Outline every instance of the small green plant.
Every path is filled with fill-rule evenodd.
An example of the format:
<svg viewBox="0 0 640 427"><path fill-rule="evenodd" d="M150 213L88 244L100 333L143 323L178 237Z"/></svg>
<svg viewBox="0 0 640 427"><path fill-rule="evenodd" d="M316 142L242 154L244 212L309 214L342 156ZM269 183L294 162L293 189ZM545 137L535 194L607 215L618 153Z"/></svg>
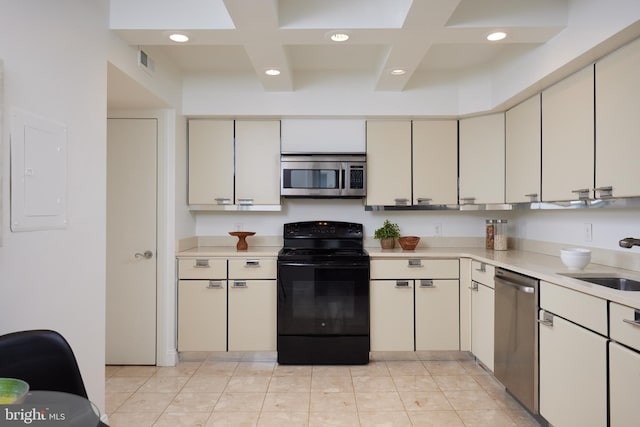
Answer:
<svg viewBox="0 0 640 427"><path fill-rule="evenodd" d="M400 229L397 223L392 223L388 220L385 220L382 227L375 230L374 237L375 239L396 238L400 237Z"/></svg>

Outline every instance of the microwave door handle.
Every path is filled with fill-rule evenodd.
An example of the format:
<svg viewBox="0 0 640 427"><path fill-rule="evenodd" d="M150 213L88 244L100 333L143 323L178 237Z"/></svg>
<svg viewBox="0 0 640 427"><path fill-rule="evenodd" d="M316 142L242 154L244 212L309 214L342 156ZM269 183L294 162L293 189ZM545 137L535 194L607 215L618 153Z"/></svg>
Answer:
<svg viewBox="0 0 640 427"><path fill-rule="evenodd" d="M344 163L340 163L339 180L339 190L342 194L346 188L345 179L345 165Z"/></svg>

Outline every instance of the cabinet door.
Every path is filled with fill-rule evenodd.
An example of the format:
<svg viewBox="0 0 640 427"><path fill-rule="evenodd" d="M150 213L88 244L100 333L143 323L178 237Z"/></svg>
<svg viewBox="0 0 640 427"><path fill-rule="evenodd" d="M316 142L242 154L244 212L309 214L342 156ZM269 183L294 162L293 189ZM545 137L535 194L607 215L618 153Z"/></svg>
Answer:
<svg viewBox="0 0 640 427"><path fill-rule="evenodd" d="M276 329L277 325L276 314L277 297L275 280L259 280L237 281L230 281L229 290L229 306L228 327L229 351L276 351Z"/></svg>
<svg viewBox="0 0 640 427"><path fill-rule="evenodd" d="M504 203L504 190L505 150L504 113L500 113L460 120L460 154L459 158L460 172L460 204L474 203L479 204L499 204Z"/></svg>
<svg viewBox="0 0 640 427"><path fill-rule="evenodd" d="M214 281L204 280L180 280L178 284L178 351L227 351L227 346L227 280Z"/></svg>
<svg viewBox="0 0 640 427"><path fill-rule="evenodd" d="M413 286L413 280L372 280L370 286L370 329L371 351L414 351L414 316L413 301L414 297Z"/></svg>
<svg viewBox="0 0 640 427"><path fill-rule="evenodd" d="M458 280L415 280L415 338L417 351L438 350L459 350L459 284Z"/></svg>
<svg viewBox="0 0 640 427"><path fill-rule="evenodd" d="M380 205L410 205L412 196L411 187L411 123L408 119L400 121L367 121L367 193L366 204L371 206Z"/></svg>
<svg viewBox="0 0 640 427"><path fill-rule="evenodd" d="M442 205L457 204L458 169L457 165L458 159L457 136L457 120L444 120L442 121L416 121L412 122L413 136L412 160L413 172L413 205L420 205L425 204Z"/></svg>
<svg viewBox="0 0 640 427"><path fill-rule="evenodd" d="M472 285L471 306L472 321L471 328L471 351L489 370L494 371L494 290L474 281Z"/></svg>
<svg viewBox="0 0 640 427"><path fill-rule="evenodd" d="M189 177L188 202L193 205L204 204L233 204L234 176L234 126L232 120L189 120L188 127L188 141Z"/></svg>
<svg viewBox="0 0 640 427"><path fill-rule="evenodd" d="M637 393L640 386L640 353L635 352L616 343L610 343L609 348L609 374L610 396L610 427L627 427L637 426L640 419L640 406L638 403Z"/></svg>
<svg viewBox="0 0 640 427"><path fill-rule="evenodd" d="M587 190L588 194L594 183L594 76L593 65L574 74L546 90L542 94L542 189L541 200L546 201L560 201L575 200L579 198L580 190Z"/></svg>
<svg viewBox="0 0 640 427"><path fill-rule="evenodd" d="M596 64L596 189L604 187L612 187L612 195L616 197L640 196L640 169L637 164L640 157L640 145L637 140L640 133L640 120L638 120L638 100L640 96L640 40L637 40L604 58ZM602 197L602 192L598 191L595 197Z"/></svg>
<svg viewBox="0 0 640 427"><path fill-rule="evenodd" d="M273 121L236 121L235 128L236 174L235 178L236 190L235 204L273 205L280 205L280 121Z"/></svg>
<svg viewBox="0 0 640 427"><path fill-rule="evenodd" d="M541 111L540 96L536 95L506 112L505 119L506 134L505 139L506 161L505 166L506 170L505 191L507 203L516 203L536 201L540 201L541 157Z"/></svg>
<svg viewBox="0 0 640 427"><path fill-rule="evenodd" d="M591 426L607 426L607 339L558 316L553 316L552 326L541 324L539 330L539 372L540 414L551 424L556 427ZM540 319L544 318L544 311L540 312Z"/></svg>

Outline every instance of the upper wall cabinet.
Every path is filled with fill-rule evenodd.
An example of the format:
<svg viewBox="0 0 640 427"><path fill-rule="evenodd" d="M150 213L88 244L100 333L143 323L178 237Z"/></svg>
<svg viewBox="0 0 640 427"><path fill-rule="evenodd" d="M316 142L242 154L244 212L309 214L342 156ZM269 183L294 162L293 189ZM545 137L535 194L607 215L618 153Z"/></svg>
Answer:
<svg viewBox="0 0 640 427"><path fill-rule="evenodd" d="M460 186L460 204L504 204L505 174L505 113L499 113L460 120L459 130L460 134L459 148Z"/></svg>
<svg viewBox="0 0 640 427"><path fill-rule="evenodd" d="M233 204L234 196L234 181L233 177L234 165L234 120L188 120L188 164L189 178L188 201L190 205Z"/></svg>
<svg viewBox="0 0 640 427"><path fill-rule="evenodd" d="M640 99L640 40L636 40L597 62L595 75L596 89L596 151L596 172L595 177L596 197L631 197L640 195L640 169L638 165L640 158L640 112L638 103Z"/></svg>
<svg viewBox="0 0 640 427"><path fill-rule="evenodd" d="M505 143L506 167L505 198L507 203L517 203L539 201L540 195L541 159L541 110L540 95L536 95L506 112L505 116L506 128L505 132L506 136Z"/></svg>
<svg viewBox="0 0 640 427"><path fill-rule="evenodd" d="M413 180L413 205L457 205L457 181L458 173L457 162L458 156L457 139L458 133L456 120L436 120L432 121L413 121L412 126L413 131L412 158Z"/></svg>
<svg viewBox="0 0 640 427"><path fill-rule="evenodd" d="M392 121L367 121L366 137L367 151L367 193L366 204L372 206L409 206L412 200L411 183L412 178L411 169L411 120L406 120Z"/></svg>
<svg viewBox="0 0 640 427"><path fill-rule="evenodd" d="M251 121L216 120L212 119L189 119L189 203L192 209L213 210L217 209L236 208L261 210L279 206L280 202L280 126L279 121L257 120Z"/></svg>
<svg viewBox="0 0 640 427"><path fill-rule="evenodd" d="M589 66L542 92L542 201L564 201L589 198L594 184L594 66Z"/></svg>

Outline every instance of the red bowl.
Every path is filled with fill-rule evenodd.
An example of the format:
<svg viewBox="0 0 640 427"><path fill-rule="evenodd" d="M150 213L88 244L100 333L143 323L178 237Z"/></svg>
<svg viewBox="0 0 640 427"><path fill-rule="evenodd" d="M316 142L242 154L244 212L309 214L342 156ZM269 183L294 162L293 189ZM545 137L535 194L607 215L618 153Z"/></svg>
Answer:
<svg viewBox="0 0 640 427"><path fill-rule="evenodd" d="M399 237L398 241L403 250L414 250L419 242L420 241L420 237L416 236L402 236L400 237Z"/></svg>

